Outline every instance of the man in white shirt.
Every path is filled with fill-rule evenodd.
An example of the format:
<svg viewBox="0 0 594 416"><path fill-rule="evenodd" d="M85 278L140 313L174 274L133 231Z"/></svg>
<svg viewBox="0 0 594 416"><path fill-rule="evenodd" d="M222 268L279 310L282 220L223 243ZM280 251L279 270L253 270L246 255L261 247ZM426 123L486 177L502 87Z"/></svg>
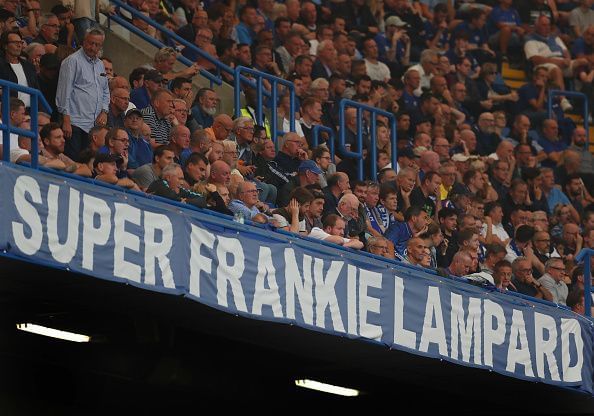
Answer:
<svg viewBox="0 0 594 416"><path fill-rule="evenodd" d="M330 214L325 217L323 221L323 230L315 226L310 232L309 237L316 239L322 240L347 247L357 249L362 249L364 246L362 242L356 239L349 239L343 237L346 224L344 220L337 214Z"/></svg>
<svg viewBox="0 0 594 416"><path fill-rule="evenodd" d="M434 75L434 73L439 64L439 56L437 52L430 49L425 49L421 54L420 59L420 63L416 65L411 66L407 71L408 72L414 70L418 72L420 76L420 83L417 89L415 89L414 94L419 97L422 94L423 88L430 89L430 82Z"/></svg>
<svg viewBox="0 0 594 416"><path fill-rule="evenodd" d="M391 77L390 71L387 65L378 60L379 54L379 50L376 42L371 36L363 40L362 47L366 68L367 75L373 80L387 82Z"/></svg>
<svg viewBox="0 0 594 416"><path fill-rule="evenodd" d="M547 261L545 265L545 274L537 281L550 291L553 296L553 302L565 305L568 294L568 289L567 284L563 281L566 274L566 270L561 258L552 258Z"/></svg>

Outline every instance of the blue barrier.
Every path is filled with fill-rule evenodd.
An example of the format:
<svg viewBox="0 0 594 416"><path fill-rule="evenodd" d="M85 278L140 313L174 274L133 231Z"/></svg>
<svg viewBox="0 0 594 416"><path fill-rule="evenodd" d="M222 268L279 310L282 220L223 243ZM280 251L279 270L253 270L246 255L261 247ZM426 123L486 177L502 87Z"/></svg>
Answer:
<svg viewBox="0 0 594 416"><path fill-rule="evenodd" d="M576 261L579 263L584 260L584 290L585 312L585 316L591 317L591 313L592 299L591 295L592 291L591 277L592 277L591 263L591 259L594 254L594 249L585 248L581 250L576 257Z"/></svg>
<svg viewBox="0 0 594 416"><path fill-rule="evenodd" d="M389 126L391 135L391 159L392 167L396 169L397 157L396 122L395 114L362 103L346 99L340 100L339 115L339 148L344 156L358 159L358 179L363 181L364 175L363 138L363 111L369 112L371 123L369 134L371 148L368 157L371 161L370 165L371 169L371 179L377 180L377 162L376 116L386 116L390 122ZM355 152L346 148L346 137L345 112L347 107L355 108L357 111L357 151Z"/></svg>
<svg viewBox="0 0 594 416"><path fill-rule="evenodd" d="M318 124L314 126L312 134L312 144L314 148L318 146L319 142L319 136L321 131L329 134L329 138L326 142L328 145L329 151L331 155L331 159L334 164L335 156L335 143L334 145L335 138L335 134L334 130L326 126Z"/></svg>
<svg viewBox="0 0 594 416"><path fill-rule="evenodd" d="M34 169L38 167L38 155L39 151L38 144L38 102L40 102L46 111L51 115L52 109L41 92L37 90L4 80L0 79L0 85L2 88L2 120L0 127L3 133L3 159L10 162L10 133L14 133L31 139L31 155L32 153L31 165ZM31 96L30 104L31 130L26 130L16 127L10 125L10 90L14 90L25 93Z"/></svg>
<svg viewBox="0 0 594 416"><path fill-rule="evenodd" d="M588 98L585 94L577 92L557 90L549 90L548 95L548 118L552 118L553 110L552 111L553 101L553 97L558 96L562 96L583 99L583 126L586 131L587 138L589 139L589 105ZM590 144L588 139L588 144L585 145L587 146Z"/></svg>
<svg viewBox="0 0 594 416"><path fill-rule="evenodd" d="M266 93L261 82L265 79L271 83L270 100L269 107L271 111L270 132L270 137L276 144L277 135L279 131L277 124L278 93L277 86L282 85L288 89L290 96L290 112L289 110L290 131L295 132L295 92L293 83L284 79L256 70L242 66L235 67L234 82L234 97L235 117L241 116L241 84L243 81L242 73L248 74L256 78L256 90L257 98L255 112L255 121L257 125L264 126L263 121L263 112L264 102L263 97Z"/></svg>

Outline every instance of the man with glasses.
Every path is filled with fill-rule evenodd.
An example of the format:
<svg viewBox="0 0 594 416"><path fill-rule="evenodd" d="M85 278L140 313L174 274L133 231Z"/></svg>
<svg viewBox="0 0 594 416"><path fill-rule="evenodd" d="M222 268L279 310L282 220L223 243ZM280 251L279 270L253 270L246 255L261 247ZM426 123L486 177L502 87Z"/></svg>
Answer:
<svg viewBox="0 0 594 416"><path fill-rule="evenodd" d="M420 63L409 68L407 72L412 70L416 70L419 74L420 78L420 82L417 89L413 92L416 96L420 96L422 94L423 88L430 89L430 82L435 73L437 68L439 64L439 55L436 50L429 49L425 49L421 54Z"/></svg>
<svg viewBox="0 0 594 416"><path fill-rule="evenodd" d="M167 79L166 81L158 70L150 70L145 73L143 82L141 86L132 90L130 93L130 100L137 108L142 109L149 106L151 98L160 88L164 88L167 84Z"/></svg>
<svg viewBox="0 0 594 416"><path fill-rule="evenodd" d="M152 163L153 154L149 139L142 134L143 119L141 113L137 108L127 110L124 121L124 126L128 134L129 139L128 158L128 173L131 175L135 169L143 165Z"/></svg>
<svg viewBox="0 0 594 416"><path fill-rule="evenodd" d="M125 89L121 88L115 88L111 93L109 111L107 119L107 127L110 128L116 127L121 128L125 128L125 116L128 105L130 101L130 96L129 92Z"/></svg>
<svg viewBox="0 0 594 416"><path fill-rule="evenodd" d="M390 253L393 253L393 249L390 248L390 242L386 238L382 237L369 237L367 240L367 249L370 253L387 258L393 258L395 257L390 257Z"/></svg>
<svg viewBox="0 0 594 416"><path fill-rule="evenodd" d="M228 207L234 214L239 212L243 214L244 219L251 220L256 215L260 213L260 211L257 206L259 201L258 196L258 190L255 183L249 181L239 182L236 193L236 198L232 199Z"/></svg>
<svg viewBox="0 0 594 416"><path fill-rule="evenodd" d="M553 297L552 301L558 304L565 305L568 294L568 287L564 280L567 274L563 261L559 258L552 258L547 261L545 265L545 273L538 281L542 286L549 290Z"/></svg>
<svg viewBox="0 0 594 416"><path fill-rule="evenodd" d="M513 275L512 282L513 286L517 289L517 292L540 299L544 299L549 301L553 301L553 295L542 283L534 279L532 272L532 268L531 261L526 257L520 256L515 259L512 264L512 271Z"/></svg>
<svg viewBox="0 0 594 416"><path fill-rule="evenodd" d="M5 53L0 58L0 78L15 83L32 88L39 89L35 67L27 61L21 59L21 55L23 48L23 40L18 30L4 32L0 38L0 48ZM18 96L24 103L26 107L30 107L30 94L20 93L15 90L11 90L11 96Z"/></svg>
<svg viewBox="0 0 594 416"><path fill-rule="evenodd" d="M59 37L60 26L58 17L52 13L47 13L42 15L41 14L39 25L39 34L32 42L38 43L44 45L49 44L56 45Z"/></svg>
<svg viewBox="0 0 594 416"><path fill-rule="evenodd" d="M483 112L479 116L477 124L473 127L477 140L477 146L476 150L479 155L486 156L496 152L498 146L501 141L501 139L495 131L495 118L492 112Z"/></svg>

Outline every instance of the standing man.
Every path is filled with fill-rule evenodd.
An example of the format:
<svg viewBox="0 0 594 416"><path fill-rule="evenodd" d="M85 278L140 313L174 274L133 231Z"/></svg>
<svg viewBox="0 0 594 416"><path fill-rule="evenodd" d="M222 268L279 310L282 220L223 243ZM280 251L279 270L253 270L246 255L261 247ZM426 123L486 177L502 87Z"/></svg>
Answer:
<svg viewBox="0 0 594 416"><path fill-rule="evenodd" d="M21 59L21 55L23 48L23 40L18 30L4 32L0 38L0 48L5 52L0 58L0 78L32 88L39 89L35 67L27 61ZM11 95L16 96L24 102L26 107L30 107L30 95L25 93L18 92L15 90L11 90Z"/></svg>
<svg viewBox="0 0 594 416"><path fill-rule="evenodd" d="M110 100L108 81L103 63L98 56L103 46L105 35L101 29L93 28L85 36L82 48L65 59L62 64L58 82L56 101L58 110L63 116L63 127L64 135L67 140L64 153L76 161L81 151L87 148L89 144L88 132L95 125L106 126Z"/></svg>

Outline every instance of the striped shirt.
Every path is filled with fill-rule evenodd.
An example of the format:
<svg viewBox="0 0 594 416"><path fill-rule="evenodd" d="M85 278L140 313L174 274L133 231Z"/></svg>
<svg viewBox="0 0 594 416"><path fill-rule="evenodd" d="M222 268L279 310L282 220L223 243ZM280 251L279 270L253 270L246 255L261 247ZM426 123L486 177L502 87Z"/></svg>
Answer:
<svg viewBox="0 0 594 416"><path fill-rule="evenodd" d="M155 140L157 144L162 145L169 144L169 136L172 129L172 125L170 121L165 118L159 118L156 113L153 106L149 104L149 106L142 109L141 112L143 116L144 121L151 129L151 139Z"/></svg>

